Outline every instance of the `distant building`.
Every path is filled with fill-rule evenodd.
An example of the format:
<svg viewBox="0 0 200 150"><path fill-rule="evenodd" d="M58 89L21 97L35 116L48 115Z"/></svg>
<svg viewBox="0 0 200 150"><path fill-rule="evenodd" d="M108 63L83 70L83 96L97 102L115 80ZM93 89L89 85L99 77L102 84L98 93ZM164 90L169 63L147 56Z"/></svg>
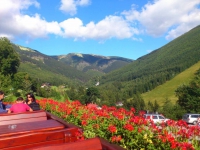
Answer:
<svg viewBox="0 0 200 150"><path fill-rule="evenodd" d="M98 82L94 85L97 86L101 83Z"/></svg>
<svg viewBox="0 0 200 150"><path fill-rule="evenodd" d="M43 83L41 86L41 88L50 87L51 86L50 83Z"/></svg>
<svg viewBox="0 0 200 150"><path fill-rule="evenodd" d="M115 104L115 105L120 107L123 106L123 102L120 101Z"/></svg>

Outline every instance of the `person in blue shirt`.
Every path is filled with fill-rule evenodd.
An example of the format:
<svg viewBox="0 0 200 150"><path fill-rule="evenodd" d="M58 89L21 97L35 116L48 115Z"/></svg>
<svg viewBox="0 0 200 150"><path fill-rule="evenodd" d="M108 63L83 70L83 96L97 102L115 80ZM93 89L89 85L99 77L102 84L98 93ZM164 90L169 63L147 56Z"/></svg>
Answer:
<svg viewBox="0 0 200 150"><path fill-rule="evenodd" d="M7 105L3 104L4 94L4 92L2 91L0 91L0 113L7 113L7 112L10 107L10 105Z"/></svg>

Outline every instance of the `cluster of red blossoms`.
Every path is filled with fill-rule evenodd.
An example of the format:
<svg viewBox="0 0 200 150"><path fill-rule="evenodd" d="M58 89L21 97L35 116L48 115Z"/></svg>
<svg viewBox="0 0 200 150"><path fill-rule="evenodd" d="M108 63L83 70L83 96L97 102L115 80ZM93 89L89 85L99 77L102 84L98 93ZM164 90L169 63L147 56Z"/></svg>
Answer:
<svg viewBox="0 0 200 150"><path fill-rule="evenodd" d="M129 111L122 108L118 109L115 107L102 106L100 110L96 107L89 107L82 105L79 101L75 101L71 102L70 101L62 102L58 102L54 100L50 99L42 99L38 101L43 109L47 110L65 120L69 122L79 126L83 128L83 134L77 132L77 137L80 139L93 137L98 136L124 147L127 149L162 149L185 150L189 150L200 149L200 143L198 140L200 137L200 128L197 126L189 126L184 122L182 120L178 121L170 120L165 123L163 123L158 126L153 123L146 120L142 117L145 112L140 112L139 116L135 116L135 109L133 108Z"/></svg>
<svg viewBox="0 0 200 150"><path fill-rule="evenodd" d="M117 135L119 136L112 136L112 142L118 142L122 140L122 139L121 135Z"/></svg>
<svg viewBox="0 0 200 150"><path fill-rule="evenodd" d="M108 128L108 130L112 133L113 133L117 132L117 128L113 125L110 125Z"/></svg>

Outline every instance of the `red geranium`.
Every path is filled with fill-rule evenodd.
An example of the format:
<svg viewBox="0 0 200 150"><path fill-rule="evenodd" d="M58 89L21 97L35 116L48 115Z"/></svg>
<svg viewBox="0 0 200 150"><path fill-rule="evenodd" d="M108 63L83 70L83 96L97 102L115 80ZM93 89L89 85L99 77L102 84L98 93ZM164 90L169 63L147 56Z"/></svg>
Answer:
<svg viewBox="0 0 200 150"><path fill-rule="evenodd" d="M111 124L108 128L108 130L112 133L117 132L117 130L116 126L112 125Z"/></svg>

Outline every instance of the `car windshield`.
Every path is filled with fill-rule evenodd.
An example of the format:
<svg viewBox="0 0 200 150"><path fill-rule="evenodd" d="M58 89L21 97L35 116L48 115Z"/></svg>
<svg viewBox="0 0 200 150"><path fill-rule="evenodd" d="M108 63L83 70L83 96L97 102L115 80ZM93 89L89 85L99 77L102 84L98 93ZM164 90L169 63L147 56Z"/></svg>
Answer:
<svg viewBox="0 0 200 150"><path fill-rule="evenodd" d="M191 118L198 118L198 115L191 115Z"/></svg>
<svg viewBox="0 0 200 150"><path fill-rule="evenodd" d="M189 116L190 115L185 115L184 114L183 119L187 119Z"/></svg>
<svg viewBox="0 0 200 150"><path fill-rule="evenodd" d="M159 116L159 119L166 119L162 116Z"/></svg>
<svg viewBox="0 0 200 150"><path fill-rule="evenodd" d="M156 116L152 116L153 119L158 119L158 117Z"/></svg>

